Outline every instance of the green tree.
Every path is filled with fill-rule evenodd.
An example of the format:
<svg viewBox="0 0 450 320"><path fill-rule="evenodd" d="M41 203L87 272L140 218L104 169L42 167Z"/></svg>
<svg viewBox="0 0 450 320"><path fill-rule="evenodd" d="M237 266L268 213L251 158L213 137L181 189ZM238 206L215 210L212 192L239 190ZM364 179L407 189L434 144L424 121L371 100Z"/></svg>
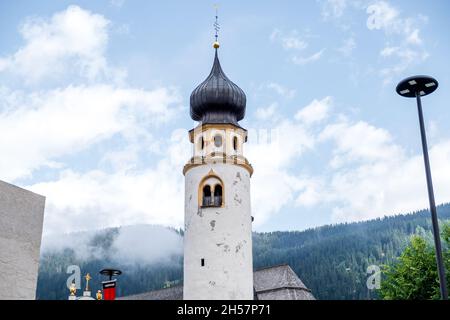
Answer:
<svg viewBox="0 0 450 320"><path fill-rule="evenodd" d="M390 300L396 299L400 300L405 299L417 300L434 299L440 299L439 280L436 265L434 246L429 244L423 237L414 234L411 238L410 243L399 257L397 262L392 265L384 265L383 270L384 279L381 284L380 294L383 299ZM442 238L444 239L444 261L446 265L447 274L447 278L449 277L450 255L448 248L450 243L450 223L443 226Z"/></svg>

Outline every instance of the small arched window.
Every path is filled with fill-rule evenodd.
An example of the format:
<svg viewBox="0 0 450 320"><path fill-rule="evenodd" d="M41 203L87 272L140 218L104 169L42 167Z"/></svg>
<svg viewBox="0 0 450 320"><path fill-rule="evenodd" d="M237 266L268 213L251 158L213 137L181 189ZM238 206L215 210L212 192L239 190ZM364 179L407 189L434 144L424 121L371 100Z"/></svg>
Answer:
<svg viewBox="0 0 450 320"><path fill-rule="evenodd" d="M211 204L211 188L209 185L205 185L203 188L202 197L202 206L210 206Z"/></svg>
<svg viewBox="0 0 450 320"><path fill-rule="evenodd" d="M236 152L238 149L238 139L235 135L233 138L233 148Z"/></svg>
<svg viewBox="0 0 450 320"><path fill-rule="evenodd" d="M205 141L204 143L204 139L202 136L199 140L199 146L200 150L203 150L204 149Z"/></svg>
<svg viewBox="0 0 450 320"><path fill-rule="evenodd" d="M220 184L216 184L214 188L214 206L220 207L221 205L222 207L222 186Z"/></svg>
<svg viewBox="0 0 450 320"><path fill-rule="evenodd" d="M216 147L221 147L222 145L222 137L221 135L218 135L214 136L214 143Z"/></svg>

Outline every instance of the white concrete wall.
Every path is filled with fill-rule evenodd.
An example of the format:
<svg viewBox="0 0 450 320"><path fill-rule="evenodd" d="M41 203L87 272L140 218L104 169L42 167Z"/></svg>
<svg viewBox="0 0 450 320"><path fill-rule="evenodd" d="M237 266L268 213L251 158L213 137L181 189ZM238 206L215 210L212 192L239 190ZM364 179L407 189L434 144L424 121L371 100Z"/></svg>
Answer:
<svg viewBox="0 0 450 320"><path fill-rule="evenodd" d="M35 299L42 232L45 197L36 194L7 183L0 181L0 300L11 299Z"/></svg>
<svg viewBox="0 0 450 320"><path fill-rule="evenodd" d="M184 247L184 299L200 300L205 299L222 299L226 300L241 299L253 299L253 280L251 218L250 195L250 175L246 169L238 165L217 163L201 165L190 169L186 172L185 183L185 224ZM212 170L224 182L224 191L223 195L224 207L220 208L214 207L200 208L198 201L198 189L202 179ZM201 266L201 258L205 259L205 266Z"/></svg>

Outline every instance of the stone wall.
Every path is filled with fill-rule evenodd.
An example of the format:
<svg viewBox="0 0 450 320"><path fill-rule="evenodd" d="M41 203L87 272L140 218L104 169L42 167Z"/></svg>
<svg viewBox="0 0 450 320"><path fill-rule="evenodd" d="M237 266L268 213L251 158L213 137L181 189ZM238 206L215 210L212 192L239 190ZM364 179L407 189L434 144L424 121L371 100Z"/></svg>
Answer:
<svg viewBox="0 0 450 320"><path fill-rule="evenodd" d="M45 201L45 197L20 188L10 184L0 181L0 300L11 299L35 299L42 231Z"/></svg>

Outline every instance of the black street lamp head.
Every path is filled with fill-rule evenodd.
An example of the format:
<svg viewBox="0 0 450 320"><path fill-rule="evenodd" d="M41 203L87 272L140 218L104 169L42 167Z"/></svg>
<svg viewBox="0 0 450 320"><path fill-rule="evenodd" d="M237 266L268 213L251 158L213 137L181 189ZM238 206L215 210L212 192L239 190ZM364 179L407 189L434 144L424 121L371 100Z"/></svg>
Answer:
<svg viewBox="0 0 450 320"><path fill-rule="evenodd" d="M102 269L99 273L106 276L109 276L110 281L111 280L113 276L118 276L122 274L123 273L119 270L110 268L105 268L107 269Z"/></svg>
<svg viewBox="0 0 450 320"><path fill-rule="evenodd" d="M438 81L432 77L421 75L417 76L413 76L403 80L398 84L396 88L396 92L400 95L404 97L415 98L417 94L421 96L427 95L433 92L437 89L438 85Z"/></svg>

